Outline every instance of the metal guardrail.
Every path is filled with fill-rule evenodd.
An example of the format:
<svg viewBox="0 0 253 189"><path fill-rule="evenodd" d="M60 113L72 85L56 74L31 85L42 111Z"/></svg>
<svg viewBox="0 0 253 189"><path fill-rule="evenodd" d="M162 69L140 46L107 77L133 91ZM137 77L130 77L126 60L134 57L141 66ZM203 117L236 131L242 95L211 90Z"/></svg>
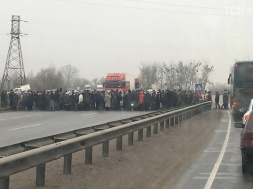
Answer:
<svg viewBox="0 0 253 189"><path fill-rule="evenodd" d="M52 137L47 140L43 140L46 146L41 146L32 142L26 143L29 151L27 151L4 157L0 159L0 189L9 189L9 179L11 175L31 168L36 167L36 186L45 186L45 181L46 163L60 158L64 156L64 161L63 174L71 174L72 160L72 154L78 151L85 149L85 164L92 164L92 147L98 144L103 144L102 153L103 158L109 156L109 141L116 138L116 150L122 150L122 139L124 135L128 135L128 145L133 145L134 132L138 130L138 140L142 142L144 127L146 130L146 137L151 137L151 129L153 126L153 133L157 135L159 126L161 131L163 131L165 127L168 128L185 120L192 117L197 114L209 109L211 102L205 102L194 105L174 110L154 112L145 115L137 116L133 118L123 120L110 123L109 125L100 125L91 127L97 132L88 131L92 128L81 129L75 132L78 137L76 137L71 133L58 135L57 138L53 139L56 143L51 144Z"/></svg>

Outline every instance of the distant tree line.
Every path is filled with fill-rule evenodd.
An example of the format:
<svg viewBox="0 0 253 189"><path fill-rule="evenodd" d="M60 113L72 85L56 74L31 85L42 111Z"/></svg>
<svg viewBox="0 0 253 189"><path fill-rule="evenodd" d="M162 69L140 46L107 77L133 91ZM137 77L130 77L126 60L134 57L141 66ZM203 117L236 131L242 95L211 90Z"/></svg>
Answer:
<svg viewBox="0 0 253 189"><path fill-rule="evenodd" d="M38 91L63 88L62 89L64 90L75 89L79 88L83 90L85 85L89 85L94 86L99 84L103 84L104 80L104 78L100 78L100 79L96 78L89 80L82 77L79 77L79 72L77 68L71 65L67 65L63 66L58 69L53 65L49 66L41 69L37 74L29 73L26 78L27 82L25 83L29 83L32 89Z"/></svg>
<svg viewBox="0 0 253 189"><path fill-rule="evenodd" d="M139 68L140 72L139 76L141 80L142 86L145 89L150 89L154 83L159 88L165 89L163 88L172 89L182 89L186 90L193 89L195 83L201 83L206 84L209 80L210 73L213 72L214 68L212 65L208 65L207 63L195 62L184 63L181 61L177 63L168 63L170 64L162 63L153 62L155 63L143 62Z"/></svg>
<svg viewBox="0 0 253 189"><path fill-rule="evenodd" d="M184 63L181 61L177 63L157 63L143 62L139 68L139 76L143 89L150 89L153 84L163 89L185 89L183 90L193 89L195 83L201 82L205 84L205 83L209 82L210 73L214 71L214 67L206 63L198 62L194 62ZM99 84L103 84L105 78L95 78L91 80L79 76L79 70L75 67L71 65L65 65L57 69L54 65L50 65L49 67L43 68L37 73L30 72L26 77L26 83L30 85L33 90L41 90L61 88L65 90L70 89L79 89L83 90L85 85L90 84L88 85L94 86Z"/></svg>

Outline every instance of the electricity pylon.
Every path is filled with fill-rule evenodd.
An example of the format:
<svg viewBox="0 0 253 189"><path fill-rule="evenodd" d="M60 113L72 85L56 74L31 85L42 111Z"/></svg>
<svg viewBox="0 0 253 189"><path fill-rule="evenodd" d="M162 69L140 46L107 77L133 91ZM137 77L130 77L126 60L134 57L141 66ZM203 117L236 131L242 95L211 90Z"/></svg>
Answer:
<svg viewBox="0 0 253 189"><path fill-rule="evenodd" d="M20 37L22 34L20 30L20 16L14 15L12 15L12 20L11 33L11 39L7 57L1 85L1 90L9 90L12 88L18 87L25 84L26 80L22 54L21 48Z"/></svg>

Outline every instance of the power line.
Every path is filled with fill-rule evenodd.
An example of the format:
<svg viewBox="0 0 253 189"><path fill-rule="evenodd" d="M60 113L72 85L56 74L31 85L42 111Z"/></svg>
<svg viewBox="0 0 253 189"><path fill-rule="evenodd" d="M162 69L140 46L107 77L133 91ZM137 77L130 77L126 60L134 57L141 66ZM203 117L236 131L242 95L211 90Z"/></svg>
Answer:
<svg viewBox="0 0 253 189"><path fill-rule="evenodd" d="M227 17L244 18L253 18L252 16L238 16L226 14L217 14L205 13L193 12L179 11L175 10L157 9L151 8L135 7L131 6L115 5L111 4L97 3L93 3L83 2L71 0L55 0L55 1L71 3L82 4L94 5L99 6L103 6L112 7L121 8L132 9L141 10L156 11L163 12L180 13L185 14L202 15L212 16ZM226 10L228 9L223 9ZM197 8L196 6L195 8Z"/></svg>
<svg viewBox="0 0 253 189"><path fill-rule="evenodd" d="M171 12L177 13L192 14L196 15L201 14L199 15L218 16L226 17L245 18L253 18L253 17L249 16L240 16L221 14L202 13L192 12L179 11L160 9L154 9L139 7L126 6L118 5L107 4L95 3L91 3L83 2L72 0L55 0L55 1L79 4L83 4L94 5L103 6L114 7L132 9L136 9L152 11ZM172 4L164 3L152 2L150 1L148 2L140 0L122 0L125 1L130 1L137 2L157 4L166 5L171 5L189 7L200 8L213 9L223 10L226 11L226 9L210 7L205 7L186 5ZM52 23L54 24L39 22L31 22L29 23L35 24L39 24L56 26L75 27L79 27L79 25L70 25L58 24ZM140 32L151 33L153 32L142 31L138 31ZM109 30L121 30L119 29L106 29ZM135 31L127 30L133 32L139 32L137 31ZM103 30L106 28L102 28Z"/></svg>
<svg viewBox="0 0 253 189"><path fill-rule="evenodd" d="M169 3L153 2L149 1L135 0L123 0L121 1L135 2L139 2L147 4L156 4L161 5L176 6L180 7L195 8L209 9L214 10L221 10L226 11L226 8L219 8L211 7L197 6L189 5L179 4Z"/></svg>
<svg viewBox="0 0 253 189"><path fill-rule="evenodd" d="M97 45L95 44L113 45L128 46L139 46L142 48L158 48L162 49L171 48L173 47L175 49L169 49L178 51L178 48L186 49L192 51L199 51L214 52L212 51L219 52L226 52L225 50L221 51L216 51L217 48L215 47L208 47L210 48L204 47L205 48L198 46L196 48L188 46L178 45L161 45L153 43L145 43L147 44L139 43L134 43L119 41L120 42L114 41L109 41L103 40L105 41L99 40L84 40L81 38L69 38L62 36L45 36L43 37L42 35L29 35L28 37L32 38L45 39L44 37L46 37L51 38L54 40L60 40L61 42L65 42L67 41L79 43L84 44L92 44Z"/></svg>

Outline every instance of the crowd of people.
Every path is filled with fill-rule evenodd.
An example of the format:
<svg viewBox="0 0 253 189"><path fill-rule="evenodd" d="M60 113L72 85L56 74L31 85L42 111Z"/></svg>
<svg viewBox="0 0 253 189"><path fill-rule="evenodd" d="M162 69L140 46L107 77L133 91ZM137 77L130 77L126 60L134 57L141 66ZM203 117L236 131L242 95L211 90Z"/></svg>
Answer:
<svg viewBox="0 0 253 189"><path fill-rule="evenodd" d="M149 110L168 109L172 107L177 107L194 103L198 102L203 97L200 93L192 91L178 90L159 90L150 92L143 90L130 90L123 92L119 90L111 91L100 91L92 90L94 91L87 90L82 92L74 91L63 91L60 89L55 91L40 91L36 92L30 91L18 93L14 93L12 89L8 94L6 90L1 92L1 107L5 108L9 107L13 110L48 110L52 111L65 110L74 110L78 111L85 110L97 110L101 111L106 110L138 110L142 111L144 110L148 111Z"/></svg>

